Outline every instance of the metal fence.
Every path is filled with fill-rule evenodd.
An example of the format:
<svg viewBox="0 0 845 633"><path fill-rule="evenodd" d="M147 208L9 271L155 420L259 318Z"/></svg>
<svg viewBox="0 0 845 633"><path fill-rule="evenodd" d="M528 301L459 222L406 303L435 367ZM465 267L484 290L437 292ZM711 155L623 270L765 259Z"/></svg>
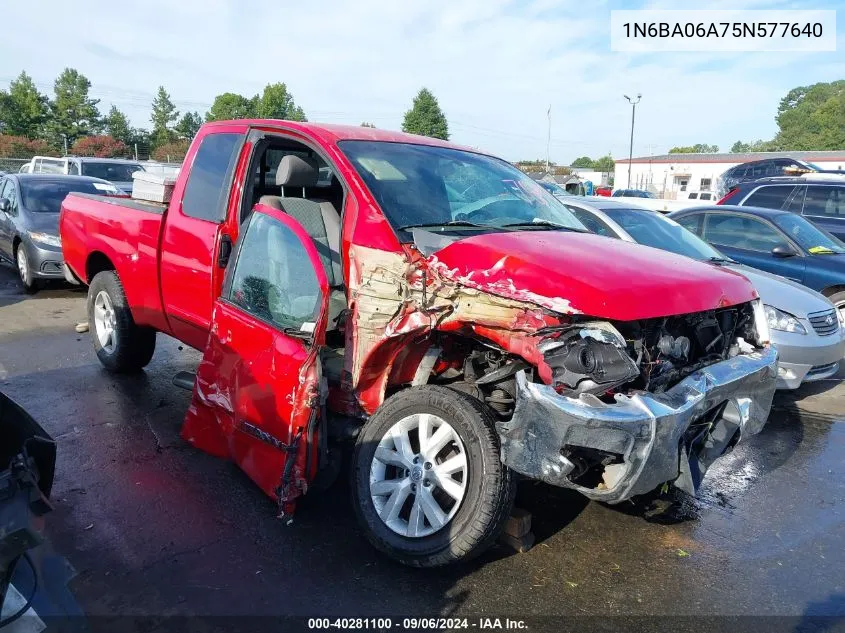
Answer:
<svg viewBox="0 0 845 633"><path fill-rule="evenodd" d="M8 158L0 157L0 171L11 173L15 173L19 171L22 165L30 162L29 159L19 158Z"/></svg>

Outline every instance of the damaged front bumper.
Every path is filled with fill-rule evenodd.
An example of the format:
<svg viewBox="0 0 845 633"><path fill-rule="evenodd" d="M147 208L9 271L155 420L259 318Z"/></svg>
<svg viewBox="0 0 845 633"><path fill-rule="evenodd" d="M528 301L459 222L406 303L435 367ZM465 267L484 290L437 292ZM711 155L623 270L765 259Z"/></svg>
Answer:
<svg viewBox="0 0 845 633"><path fill-rule="evenodd" d="M555 485L576 489L589 498L614 503L651 491L667 481L694 495L707 468L741 439L758 433L764 426L770 411L777 378L777 352L772 346L747 355L741 355L698 370L664 393L639 392L633 395L617 395L614 403L608 404L591 395L576 399L559 395L551 386L528 382L523 371L518 373L515 411L511 420L498 424L503 462L517 473ZM576 466L566 455L584 449L615 457L604 467L602 482L595 486L581 485L572 480Z"/></svg>

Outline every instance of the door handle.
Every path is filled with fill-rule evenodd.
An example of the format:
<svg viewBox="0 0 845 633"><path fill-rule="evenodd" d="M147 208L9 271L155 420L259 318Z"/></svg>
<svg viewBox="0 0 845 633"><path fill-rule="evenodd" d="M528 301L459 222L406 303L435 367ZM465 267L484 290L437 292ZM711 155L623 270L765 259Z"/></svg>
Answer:
<svg viewBox="0 0 845 633"><path fill-rule="evenodd" d="M218 253L218 267L222 268L226 267L230 258L233 248L231 237L227 235L221 235Z"/></svg>

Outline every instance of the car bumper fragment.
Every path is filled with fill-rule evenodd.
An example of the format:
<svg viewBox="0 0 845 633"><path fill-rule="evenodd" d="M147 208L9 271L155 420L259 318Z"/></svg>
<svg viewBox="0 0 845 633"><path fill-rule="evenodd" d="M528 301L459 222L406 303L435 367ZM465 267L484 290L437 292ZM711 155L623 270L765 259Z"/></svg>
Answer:
<svg viewBox="0 0 845 633"><path fill-rule="evenodd" d="M750 354L737 356L697 371L664 393L638 392L632 395L617 395L614 403L608 404L591 395L577 399L561 396L551 386L528 382L524 372L518 372L515 411L511 420L498 424L503 462L518 473L553 485L575 489L590 498L615 503L649 492L665 482L673 482L678 487L694 495L707 468L743 438L757 434L764 426L771 408L777 373L777 351L771 347ZM596 487L585 487L574 482L569 478L576 466L562 452L573 447L591 449L618 456L617 462L604 467L604 482Z"/></svg>

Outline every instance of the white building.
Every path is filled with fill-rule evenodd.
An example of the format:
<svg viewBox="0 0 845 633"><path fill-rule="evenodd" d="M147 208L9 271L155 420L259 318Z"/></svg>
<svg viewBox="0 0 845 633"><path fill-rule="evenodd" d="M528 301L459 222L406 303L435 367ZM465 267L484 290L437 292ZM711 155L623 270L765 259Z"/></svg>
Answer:
<svg viewBox="0 0 845 633"><path fill-rule="evenodd" d="M627 188L648 190L666 199L686 198L681 192L715 190L716 180L724 171L741 163L779 157L789 157L813 163L824 169L845 170L845 151L792 151L788 152L717 153L705 154L669 154L632 158L631 163L630 188L628 184L629 159L619 159L615 161L615 172L614 189Z"/></svg>

